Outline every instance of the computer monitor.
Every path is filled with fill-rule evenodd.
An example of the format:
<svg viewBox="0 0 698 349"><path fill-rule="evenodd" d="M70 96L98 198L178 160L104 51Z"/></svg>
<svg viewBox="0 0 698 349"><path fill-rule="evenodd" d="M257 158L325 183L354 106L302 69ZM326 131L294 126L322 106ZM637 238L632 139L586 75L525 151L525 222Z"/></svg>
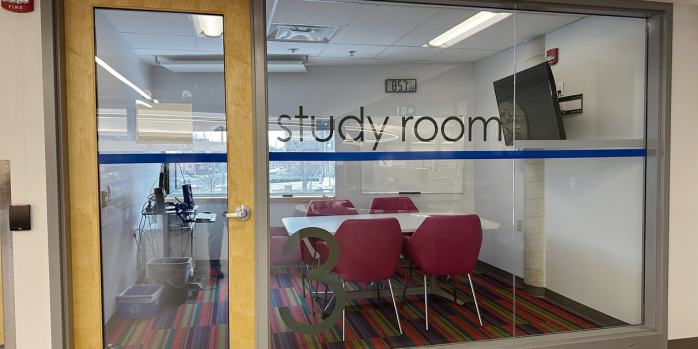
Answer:
<svg viewBox="0 0 698 349"><path fill-rule="evenodd" d="M514 140L565 140L566 136L559 105L557 98L556 84L549 64L544 62L516 73L516 82L514 86L514 75L495 81L494 86L503 131L507 145L512 145Z"/></svg>
<svg viewBox="0 0 698 349"><path fill-rule="evenodd" d="M183 209L190 209L194 208L194 202L191 184L183 184L182 186L183 198L183 203L186 208Z"/></svg>

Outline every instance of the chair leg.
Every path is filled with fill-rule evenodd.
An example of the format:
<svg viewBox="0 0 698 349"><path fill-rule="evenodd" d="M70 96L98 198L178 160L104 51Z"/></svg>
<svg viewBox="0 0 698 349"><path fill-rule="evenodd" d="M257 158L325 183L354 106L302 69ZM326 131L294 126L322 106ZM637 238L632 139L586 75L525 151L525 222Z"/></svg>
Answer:
<svg viewBox="0 0 698 349"><path fill-rule="evenodd" d="M391 295L392 300L394 305L396 317L398 324L400 333L402 336L403 332L401 326L399 315L396 302L395 299L392 286L391 281L392 280L388 279L388 284L390 289Z"/></svg>
<svg viewBox="0 0 698 349"><path fill-rule="evenodd" d="M402 299L400 307L402 308L404 305L406 297L406 292L408 281L408 276L411 272L411 262L408 262L405 272L405 280L403 286L403 292Z"/></svg>
<svg viewBox="0 0 698 349"><path fill-rule="evenodd" d="M313 291L313 282L309 280L309 294L311 298L312 308L312 315L316 314L315 310L316 304L317 294L319 290L319 281L315 280L315 291ZM314 251L312 264L313 262L313 265L316 260L318 261L318 267L319 265L318 252Z"/></svg>
<svg viewBox="0 0 698 349"><path fill-rule="evenodd" d="M306 276L307 264L303 264L305 265L301 266L302 286L302 294L304 298L306 294Z"/></svg>
<svg viewBox="0 0 698 349"><path fill-rule="evenodd" d="M344 304L344 306L342 310L342 340L344 343L345 339L345 322L346 324L345 312L346 304ZM345 283L343 280L342 285L342 286L344 290Z"/></svg>
<svg viewBox="0 0 698 349"><path fill-rule="evenodd" d="M482 326L482 322L480 313L479 308L477 302L476 296L473 285L472 280L469 273L468 272L468 277L470 284L473 297L475 304L480 326Z"/></svg>
<svg viewBox="0 0 698 349"><path fill-rule="evenodd" d="M324 294L323 305L321 309L321 311L324 317L325 313L327 304L327 300L328 288L329 288L327 284L325 284L324 289Z"/></svg>
<svg viewBox="0 0 698 349"><path fill-rule="evenodd" d="M427 332L429 330L428 319L428 302L427 283L427 275L425 271L424 276L424 287L425 311L425 316L426 328Z"/></svg>

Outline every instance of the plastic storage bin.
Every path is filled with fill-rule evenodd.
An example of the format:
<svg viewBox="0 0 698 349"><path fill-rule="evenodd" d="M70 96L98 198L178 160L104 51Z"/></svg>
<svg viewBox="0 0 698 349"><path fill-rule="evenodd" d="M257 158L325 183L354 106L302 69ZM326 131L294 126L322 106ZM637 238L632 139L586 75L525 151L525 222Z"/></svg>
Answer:
<svg viewBox="0 0 698 349"><path fill-rule="evenodd" d="M163 258L156 258L149 260L146 264L146 273L149 284L160 284L165 286L163 294L163 300L164 304L181 304L186 301L188 294L188 288L189 278L193 273L192 259L189 257L167 257Z"/></svg>
<svg viewBox="0 0 698 349"><path fill-rule="evenodd" d="M148 319L156 314L161 304L162 295L165 287L162 285L143 284L145 285L135 285L131 286L116 296L117 301L122 319L130 320L135 319Z"/></svg>

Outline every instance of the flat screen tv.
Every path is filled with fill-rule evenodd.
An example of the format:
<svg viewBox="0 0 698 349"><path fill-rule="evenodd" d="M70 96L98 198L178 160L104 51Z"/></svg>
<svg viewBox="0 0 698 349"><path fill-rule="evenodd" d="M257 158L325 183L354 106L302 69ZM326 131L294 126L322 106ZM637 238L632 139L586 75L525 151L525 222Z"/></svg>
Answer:
<svg viewBox="0 0 698 349"><path fill-rule="evenodd" d="M512 145L514 140L565 140L566 136L562 120L559 104L557 99L556 84L549 64L544 62L516 73L516 85L514 85L514 75L495 81L494 86L504 136L507 145Z"/></svg>

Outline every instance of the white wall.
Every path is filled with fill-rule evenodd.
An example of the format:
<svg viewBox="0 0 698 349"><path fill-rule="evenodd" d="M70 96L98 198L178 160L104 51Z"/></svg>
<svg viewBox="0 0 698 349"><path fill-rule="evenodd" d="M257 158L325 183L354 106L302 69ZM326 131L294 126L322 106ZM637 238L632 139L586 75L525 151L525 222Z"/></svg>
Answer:
<svg viewBox="0 0 698 349"><path fill-rule="evenodd" d="M415 115L443 116L458 115L474 116L474 77L472 64L406 64L347 66L308 66L308 73L269 73L269 115L273 125L280 114L297 115L299 106L303 106L305 114L326 118L332 115L335 119L335 128L338 123L337 119L347 115L359 115L359 107L364 106L366 115L379 115L381 122L385 116L395 116L400 105L412 105L415 109ZM472 171L473 161L464 161L464 194L429 194L409 195L420 210L450 210L464 212L474 212L472 182ZM361 194L361 162L344 162L336 164L336 198L349 199L358 209L367 209L371 199L379 195ZM385 78L416 78L418 82L417 93L385 93ZM298 203L271 203L271 226L282 226L281 218L293 215L293 208ZM360 146L343 145L336 131L334 135L336 151L361 151ZM404 147L401 141L397 140L397 148ZM367 133L372 132L366 121ZM464 147L473 147L465 142Z"/></svg>
<svg viewBox="0 0 698 349"><path fill-rule="evenodd" d="M642 320L643 243L643 214L644 164L641 158L614 158L610 159L564 159L546 160L546 288L628 323L639 324ZM546 47L560 49L560 62L553 66L556 82L564 82L566 95L584 93L584 114L564 120L568 139L641 139L644 134L645 21L641 19L598 17L589 17L546 35Z"/></svg>
<svg viewBox="0 0 698 349"><path fill-rule="evenodd" d="M698 127L698 120L695 116L695 96L697 92L698 70L695 65L698 54L698 4L682 1L682 5L674 4L673 47L671 105L671 161L670 180L669 275L668 338L675 339L698 337L698 299L695 294L698 290L698 275L695 271L698 262L696 225L694 220L698 209L698 186L695 181L698 176L698 163L695 159L695 150L698 146L698 138L694 135Z"/></svg>
<svg viewBox="0 0 698 349"><path fill-rule="evenodd" d="M60 313L60 301L51 300L52 285L49 273L59 273L57 260L50 260L49 248L56 249L60 247L55 242L58 233L56 226L49 226L49 217L57 211L56 203L49 199L52 192L56 194L55 145L55 126L53 120L45 118L45 112L51 113L53 98L52 94L44 94L45 83L49 88L53 81L52 71L43 71L42 57L45 53L51 56L50 45L42 45L42 36L41 15L50 15L50 3L38 0L32 13L18 14L0 10L0 48L0 64L3 68L0 72L0 94L2 101L0 112L0 124L2 128L0 139L0 159L10 160L12 183L11 194L13 203L32 205L32 230L13 233L16 339L17 348L61 348L61 333L60 316L52 321L52 314L57 306ZM53 177L54 183L47 183Z"/></svg>
<svg viewBox="0 0 698 349"><path fill-rule="evenodd" d="M642 222L643 164L641 159L546 159L546 288L626 322L638 324L641 320L642 272ZM621 139L642 138L644 131L644 79L645 25L644 20L602 17L588 17L546 35L546 49L559 48L560 61L552 67L556 82L564 82L566 95L584 93L584 114L563 120L568 139ZM493 161L477 163L475 170L476 183L490 183L475 187L476 198L488 198L484 205L477 201L476 212L504 224L493 234L486 234L480 259L523 277L523 255L522 232L513 232L512 219L523 219L523 161ZM496 115L496 102L491 82L512 74L514 61L517 71L524 68L523 44L517 47L484 59L475 63L478 97L478 112L484 116ZM502 143L491 142L482 145L484 150L502 149ZM511 194L513 184L516 194ZM570 181L576 181L574 189Z"/></svg>

